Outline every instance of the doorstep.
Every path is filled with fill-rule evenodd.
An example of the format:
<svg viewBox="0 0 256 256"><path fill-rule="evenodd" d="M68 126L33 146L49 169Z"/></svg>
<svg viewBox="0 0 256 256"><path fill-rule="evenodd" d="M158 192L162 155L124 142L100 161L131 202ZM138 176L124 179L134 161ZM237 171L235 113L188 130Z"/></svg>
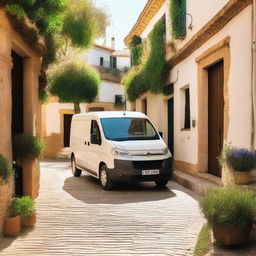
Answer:
<svg viewBox="0 0 256 256"><path fill-rule="evenodd" d="M193 176L177 170L173 172L173 177L172 179L179 184L193 191L199 195L203 195L206 191L206 190L214 188L221 188L221 186L217 184L215 183L217 182L212 182L204 178L198 177Z"/></svg>

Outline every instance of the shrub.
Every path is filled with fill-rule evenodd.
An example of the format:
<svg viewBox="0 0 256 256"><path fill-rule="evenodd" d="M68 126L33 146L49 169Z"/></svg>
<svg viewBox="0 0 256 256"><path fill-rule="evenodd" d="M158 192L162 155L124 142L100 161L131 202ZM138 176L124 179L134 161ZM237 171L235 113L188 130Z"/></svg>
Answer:
<svg viewBox="0 0 256 256"><path fill-rule="evenodd" d="M1 182L5 184L8 183L9 179L14 173L13 169L10 166L8 159L4 157L4 156L0 154L0 177L2 180L0 182L1 185Z"/></svg>
<svg viewBox="0 0 256 256"><path fill-rule="evenodd" d="M13 198L11 201L11 202L8 209L9 211L9 215L10 217L14 217L19 215L21 210L21 206L19 201L18 199L20 198Z"/></svg>
<svg viewBox="0 0 256 256"><path fill-rule="evenodd" d="M210 225L212 225L244 226L252 224L253 221L256 215L256 199L253 191L247 190L237 187L227 187L219 190L208 190L200 202L200 206L205 217Z"/></svg>
<svg viewBox="0 0 256 256"><path fill-rule="evenodd" d="M242 171L240 172L246 171L250 171L256 168L256 156L255 152L250 151L244 148L241 148L241 149L229 146L225 146L222 153L221 158L220 156L219 161L221 165L225 164L230 168L235 170L236 171Z"/></svg>
<svg viewBox="0 0 256 256"><path fill-rule="evenodd" d="M23 196L25 197L17 198L17 200L19 207L19 214L22 216L32 216L36 211L35 204L35 200L31 198L28 196Z"/></svg>
<svg viewBox="0 0 256 256"><path fill-rule="evenodd" d="M21 161L25 159L30 158L34 159L39 157L42 153L45 147L44 148L44 143L38 138L32 135L26 134L18 134L13 137L13 155L15 160L17 160Z"/></svg>

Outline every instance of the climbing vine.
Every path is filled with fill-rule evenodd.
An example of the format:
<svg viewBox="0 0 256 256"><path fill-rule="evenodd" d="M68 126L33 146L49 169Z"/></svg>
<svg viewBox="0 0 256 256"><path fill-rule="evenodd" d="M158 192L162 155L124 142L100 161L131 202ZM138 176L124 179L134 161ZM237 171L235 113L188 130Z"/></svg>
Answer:
<svg viewBox="0 0 256 256"><path fill-rule="evenodd" d="M136 35L135 35L132 40L131 45L130 43L131 58L131 62L132 66L135 66L141 64L141 60L143 52L144 47L142 41L141 37Z"/></svg>
<svg viewBox="0 0 256 256"><path fill-rule="evenodd" d="M123 79L123 83L126 87L126 93L129 101L133 102L142 94L149 90L153 93L162 93L164 87L166 83L168 67L165 57L166 53L165 48L166 44L165 39L165 22L162 18L154 27L149 36L149 44L150 42L149 53L145 50L140 58L141 64L133 67Z"/></svg>

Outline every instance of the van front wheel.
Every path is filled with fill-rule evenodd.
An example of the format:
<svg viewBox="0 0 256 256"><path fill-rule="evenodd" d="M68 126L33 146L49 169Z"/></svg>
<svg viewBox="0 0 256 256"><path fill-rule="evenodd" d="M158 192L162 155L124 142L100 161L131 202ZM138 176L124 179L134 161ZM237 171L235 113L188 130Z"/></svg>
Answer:
<svg viewBox="0 0 256 256"><path fill-rule="evenodd" d="M76 165L75 157L73 155L71 158L71 166L72 172L75 177L79 177L80 176L82 171L77 168Z"/></svg>
<svg viewBox="0 0 256 256"><path fill-rule="evenodd" d="M109 177L108 169L107 169L106 165L102 165L100 169L100 181L102 188L106 190L110 190L112 187L112 183Z"/></svg>

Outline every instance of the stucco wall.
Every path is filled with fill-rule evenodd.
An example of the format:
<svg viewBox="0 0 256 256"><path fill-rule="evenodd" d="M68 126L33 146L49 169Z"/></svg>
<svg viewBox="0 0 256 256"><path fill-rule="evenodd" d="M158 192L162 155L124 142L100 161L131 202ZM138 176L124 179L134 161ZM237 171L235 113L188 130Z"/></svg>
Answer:
<svg viewBox="0 0 256 256"><path fill-rule="evenodd" d="M106 51L95 48L87 51L86 55L83 57L92 65L99 66L100 64L100 58L103 57L105 62L110 62L110 59L111 53Z"/></svg>
<svg viewBox="0 0 256 256"><path fill-rule="evenodd" d="M131 63L130 64L131 60L130 62L130 57L123 57L117 56L117 68L121 69L124 68L129 68Z"/></svg>
<svg viewBox="0 0 256 256"><path fill-rule="evenodd" d="M228 0L209 0L205 1L199 0L187 0L186 3L186 12L192 15L192 26L193 26L192 30L188 29L188 27L191 23L191 18L188 14L186 17L187 29L187 34L184 40L179 41L177 45L177 49L181 48L181 47L189 41L193 35L194 35L212 18L230 1Z"/></svg>
<svg viewBox="0 0 256 256"><path fill-rule="evenodd" d="M231 64L228 84L229 102L229 114L230 120L227 140L235 146L250 148L251 130L251 57L250 44L251 46L251 31L248 29L244 29L245 26L251 28L251 7L249 6L230 22L226 26L199 49L192 54L191 56L180 63L172 69L171 74L170 81L176 81L178 69L178 81L174 84L175 105L174 103L175 121L175 159L195 164L197 163L197 149L198 131L196 127L188 131L181 131L181 112L182 106L180 94L183 86L189 85L190 89L191 119L198 120L198 98L197 83L198 83L196 58L209 48L220 41L228 35L230 36L230 44Z"/></svg>
<svg viewBox="0 0 256 256"><path fill-rule="evenodd" d="M198 85L198 65L195 60L208 50L228 36L230 37L230 46L227 50L230 55L230 66L227 71L228 81L227 79L228 89L224 92L228 111L227 119L227 136L226 141L231 142L234 146L250 148L251 138L251 119L252 115L251 104L251 43L252 7L251 5L246 8L234 18L217 33L188 57L173 68L170 73L169 82L174 82L174 156L176 161L181 161L186 168L193 168L192 172L197 170L196 166L198 163L198 144L199 134L197 123L199 117L198 94L199 96ZM163 131L165 141L167 141L167 106L166 102L167 98L162 95L155 95L148 93L136 101L136 110L141 112L141 101L147 96L148 115L159 131ZM195 31L204 25L207 20L207 14L209 18L215 15L218 11L228 1L212 1L201 1L194 5L193 10L197 7L197 11L194 15ZM185 86L189 86L190 90L190 108L191 120L196 120L196 126L188 130L181 130L184 104L182 94L182 90ZM183 41L177 42L178 48L183 46L187 39ZM192 1L188 1L188 8L192 8ZM129 109L134 108L134 104L128 104ZM202 8L204 8L208 11L202 14ZM147 29L143 34L148 34L149 28ZM225 67L229 63L224 63ZM202 97L207 97L207 95L202 95ZM201 8L197 6L205 6ZM207 140L207 136L203 139ZM159 13L157 17L161 16Z"/></svg>
<svg viewBox="0 0 256 256"><path fill-rule="evenodd" d="M120 84L108 82L106 81L102 81L99 93L99 101L102 102L110 102L114 103L115 101L115 95L124 95L124 86Z"/></svg>
<svg viewBox="0 0 256 256"><path fill-rule="evenodd" d="M24 132L40 136L41 131L40 127L41 117L41 106L39 102L38 91L38 75L39 77L41 63L40 56L30 48L19 34L13 30L7 19L3 10L0 10L0 90L0 123L2 136L0 136L0 153L9 159L12 164L11 122L12 124L12 87L11 74L12 64L11 51L13 50L23 58L23 64L24 108ZM36 163L31 161L28 163L23 163L23 184L24 194L29 196L36 197L39 189L39 177L36 168ZM12 182L8 185L0 185L0 233L2 232L3 224L3 218L6 213L7 206L12 195Z"/></svg>

